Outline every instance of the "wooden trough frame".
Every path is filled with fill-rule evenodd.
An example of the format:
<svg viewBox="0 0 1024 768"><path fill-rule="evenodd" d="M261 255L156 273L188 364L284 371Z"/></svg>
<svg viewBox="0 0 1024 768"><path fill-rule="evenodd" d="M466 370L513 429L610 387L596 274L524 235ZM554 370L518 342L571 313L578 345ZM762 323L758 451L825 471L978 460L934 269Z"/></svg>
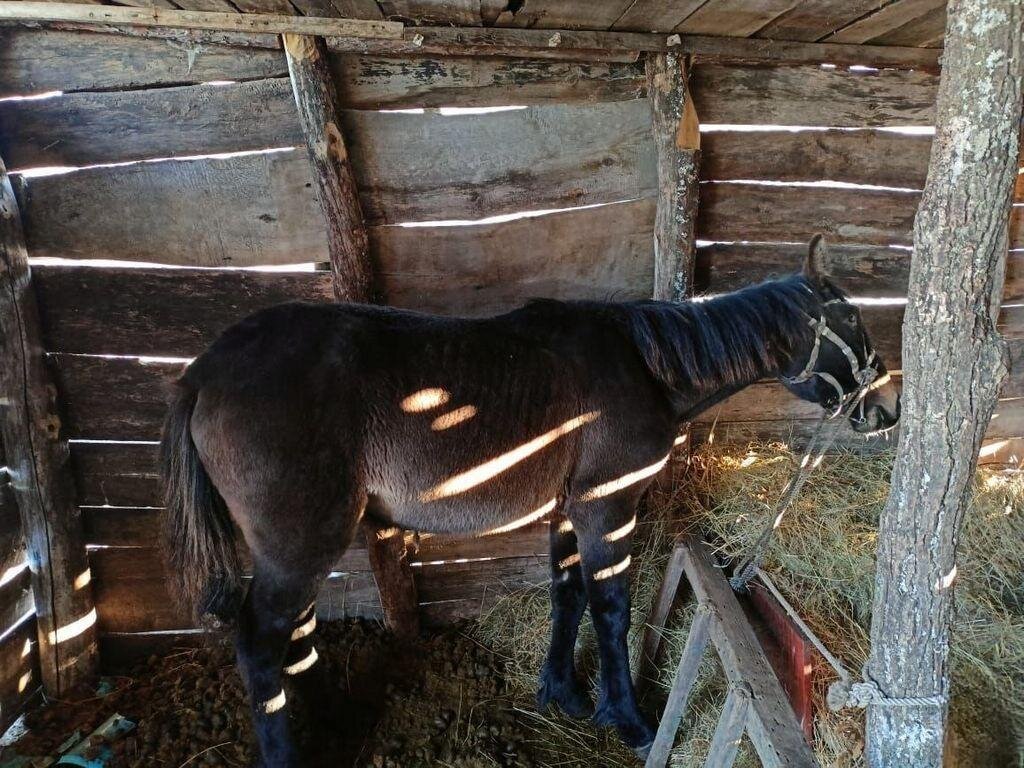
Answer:
<svg viewBox="0 0 1024 768"><path fill-rule="evenodd" d="M534 291L561 297L682 298L694 292L722 292L791 268L807 236L820 229L834 240L832 271L857 297L904 298L909 269L910 230L927 165L931 138L887 129L932 124L941 50L934 47L937 7L918 19L906 0L827 29L800 7L763 19L764 30L743 38L717 37L713 11L730 3L712 0L688 22L644 25L645 2L588 29L610 0L588 5L594 17L578 24L544 0L531 29L403 24L382 18L349 19L1 0L0 5L0 97L60 89L61 98L0 102L0 155L14 171L51 164L82 169L63 177L30 179L0 170L0 251L5 289L0 301L0 349L18 364L2 371L4 439L16 503L0 503L8 518L21 515L37 615L8 628L40 639L19 660L17 678L34 681L11 697L0 691L0 721L34 690L36 663L47 691L59 692L97 669L97 637L107 660L143 652L159 632L190 630L168 605L153 546L159 510L153 447L162 413L162 385L181 365L144 357L191 357L225 324L261 306L292 298L381 300L418 309L480 314L509 306ZM545 580L546 529L540 524L490 544L508 554L507 562L485 561L481 542L441 544L414 555L400 538L373 531L340 565L319 610L385 615L396 629L476 611L501 590ZM512 105L527 108L473 121L490 140L513 136L524 144L470 178L386 109ZM719 420L719 439L805 437L813 414L766 381L729 400ZM1023 376L1014 375L1005 388L982 456L1014 462L1024 447ZM1000 329L1012 340L1024 335L1024 205L1011 209L1011 249ZM899 369L902 307L897 304L864 308L889 367ZM557 215L437 232L394 225L515 213L527 207L558 209ZM42 256L122 259L190 267L173 274L163 269L27 265ZM293 264L299 251L330 270L279 275L226 268ZM212 239L180 226L208 210L232 210ZM542 253L548 243L570 243L549 258L553 273L508 253L502 242ZM448 147L486 158L483 141L445 126ZM756 135L720 128L701 135L696 115L707 125L770 124L777 128ZM570 134L560 147L538 149L546 132ZM20 575L9 607L25 606L25 575ZM694 424L694 439L707 437L711 423ZM54 67L71 50L80 66ZM874 74L843 69L853 64L879 67ZM873 187L814 186L823 180ZM302 146L306 153L257 154ZM444 250L473 256L446 261Z"/></svg>

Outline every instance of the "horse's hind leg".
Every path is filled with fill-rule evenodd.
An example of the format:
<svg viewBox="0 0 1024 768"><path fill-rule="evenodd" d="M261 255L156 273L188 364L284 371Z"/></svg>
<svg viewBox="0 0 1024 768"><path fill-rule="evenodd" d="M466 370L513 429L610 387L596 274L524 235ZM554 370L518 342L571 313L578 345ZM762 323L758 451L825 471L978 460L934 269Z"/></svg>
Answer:
<svg viewBox="0 0 1024 768"><path fill-rule="evenodd" d="M302 579L294 576L282 577L269 568L262 568L257 562L256 571L240 616L236 644L238 666L250 697L253 715L253 722L264 766L268 768L294 768L300 764L289 728L286 695L283 685L282 667L295 624L295 619L309 602L311 593L315 593L318 580L309 573Z"/></svg>
<svg viewBox="0 0 1024 768"><path fill-rule="evenodd" d="M571 510L572 520L577 533L582 559L582 572L597 636L601 669L600 692L595 719L598 724L614 726L624 742L644 757L653 740L654 730L639 709L630 673L627 639L630 622L630 553L636 517L637 497L631 493L630 498L620 500L614 496L576 503Z"/></svg>
<svg viewBox="0 0 1024 768"><path fill-rule="evenodd" d="M579 681L576 673L574 654L579 625L586 608L587 602L576 538L572 525L567 518L557 515L550 525L550 558L551 580L550 588L552 633L550 647L540 675L540 683L537 698L538 709L544 712L553 702L565 713L574 717L587 717L593 713L593 705L586 691Z"/></svg>

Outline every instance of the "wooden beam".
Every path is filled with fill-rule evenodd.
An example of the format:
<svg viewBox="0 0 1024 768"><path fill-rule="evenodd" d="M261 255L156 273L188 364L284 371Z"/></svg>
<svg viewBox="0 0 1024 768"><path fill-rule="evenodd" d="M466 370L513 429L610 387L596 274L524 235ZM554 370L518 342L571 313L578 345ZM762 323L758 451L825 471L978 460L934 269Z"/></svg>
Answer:
<svg viewBox="0 0 1024 768"><path fill-rule="evenodd" d="M670 693L661 717L655 739L645 763L645 768L663 768L667 763L674 741L710 637L709 631L712 618L707 606L701 605L697 610L692 621L685 646L677 667Z"/></svg>
<svg viewBox="0 0 1024 768"><path fill-rule="evenodd" d="M259 33L287 33L397 39L402 36L404 25L398 22L259 14L212 12L65 3L36 2L28 0L4 0L0 5L0 20L22 20L70 22Z"/></svg>
<svg viewBox="0 0 1024 768"><path fill-rule="evenodd" d="M56 387L45 364L39 315L17 203L5 167L0 159L0 360L0 423L16 500L22 519L37 614L42 681L47 694L58 696L91 677L98 668L94 610L89 568L73 479L68 464L68 445L62 437Z"/></svg>
<svg viewBox="0 0 1024 768"><path fill-rule="evenodd" d="M216 42L263 47L268 45L267 33L323 34L331 50L388 56L418 54L464 56L504 56L571 60L634 61L641 52L672 52L697 56L700 61L851 64L938 71L942 51L913 47L794 42L741 38L610 31L518 29L489 27L406 27L396 22L259 14L240 14L110 6L0 0L0 22L68 29L91 29L122 34L167 37L166 29L184 29L231 34L235 38L216 38Z"/></svg>
<svg viewBox="0 0 1024 768"><path fill-rule="evenodd" d="M663 579L652 605L651 611L644 628L640 657L634 682L637 687L645 686L648 680L654 677L662 644L663 637L669 613L676 599L683 574L684 553L682 547L677 544L667 565Z"/></svg>
<svg viewBox="0 0 1024 768"><path fill-rule="evenodd" d="M763 765L782 768L819 768L811 749L803 737L800 725L736 597L723 574L704 545L693 537L685 540L685 571L698 601L708 605L715 619L711 626L711 636L731 685L748 685L751 692L751 704L747 721L747 732Z"/></svg>
<svg viewBox="0 0 1024 768"><path fill-rule="evenodd" d="M335 296L338 301L370 302L376 298L366 230L355 181L341 129L340 110L322 39L288 33L282 36L292 85L327 231L328 248ZM417 634L419 627L418 598L403 538L397 528L382 529L365 516L363 529L386 623L397 635L410 636Z"/></svg>
<svg viewBox="0 0 1024 768"><path fill-rule="evenodd" d="M741 740L745 730L750 710L750 692L748 686L733 686L728 694L709 748L704 768L731 768L735 762Z"/></svg>
<svg viewBox="0 0 1024 768"><path fill-rule="evenodd" d="M653 130L657 154L659 193L654 237L655 251L653 298L664 301L683 301L692 293L694 265L700 155L700 138L698 120L687 86L687 66L683 55L672 53L649 54L646 61L648 88L653 114Z"/></svg>

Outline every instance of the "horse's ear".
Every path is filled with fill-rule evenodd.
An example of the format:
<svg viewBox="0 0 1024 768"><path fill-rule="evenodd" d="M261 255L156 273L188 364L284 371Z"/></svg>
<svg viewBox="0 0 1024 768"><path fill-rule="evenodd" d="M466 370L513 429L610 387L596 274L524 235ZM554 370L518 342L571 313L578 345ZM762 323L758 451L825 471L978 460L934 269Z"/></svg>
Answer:
<svg viewBox="0 0 1024 768"><path fill-rule="evenodd" d="M802 270L804 276L810 281L815 284L819 284L826 275L824 264L824 260L827 250L825 240L823 235L819 233L814 235L810 242L807 255Z"/></svg>

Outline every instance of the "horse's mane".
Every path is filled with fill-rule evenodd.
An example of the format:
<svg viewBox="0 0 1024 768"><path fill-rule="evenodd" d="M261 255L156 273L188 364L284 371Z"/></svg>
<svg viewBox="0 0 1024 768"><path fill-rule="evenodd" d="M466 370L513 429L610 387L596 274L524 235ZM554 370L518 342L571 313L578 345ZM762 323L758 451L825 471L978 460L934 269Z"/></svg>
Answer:
<svg viewBox="0 0 1024 768"><path fill-rule="evenodd" d="M791 353L793 346L808 334L807 313L814 302L814 293L803 276L771 281L703 301L676 303L645 301L622 304L627 331L651 374L671 390L724 388L747 383L776 366L780 356Z"/></svg>

